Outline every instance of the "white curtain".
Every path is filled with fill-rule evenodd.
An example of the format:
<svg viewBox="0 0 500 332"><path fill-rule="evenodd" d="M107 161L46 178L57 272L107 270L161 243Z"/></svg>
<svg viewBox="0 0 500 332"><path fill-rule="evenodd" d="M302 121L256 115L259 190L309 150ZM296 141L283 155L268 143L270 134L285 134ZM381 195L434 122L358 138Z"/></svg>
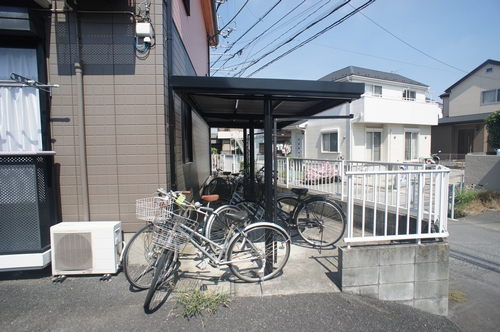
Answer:
<svg viewBox="0 0 500 332"><path fill-rule="evenodd" d="M40 113L39 93L38 89L31 87L16 88L12 87L0 87L0 152L42 151L42 139ZM10 80L10 75L12 72L31 79L38 80L37 71L36 49L6 48L0 48L0 80Z"/></svg>

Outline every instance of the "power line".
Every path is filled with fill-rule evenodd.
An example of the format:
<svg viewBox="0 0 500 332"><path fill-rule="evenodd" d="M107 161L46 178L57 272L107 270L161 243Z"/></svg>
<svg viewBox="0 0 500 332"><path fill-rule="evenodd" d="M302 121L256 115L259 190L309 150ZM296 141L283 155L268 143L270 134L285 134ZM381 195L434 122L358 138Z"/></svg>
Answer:
<svg viewBox="0 0 500 332"><path fill-rule="evenodd" d="M368 1L345 16L309 38L303 42L297 45L288 51L275 58L246 77L251 77L256 73L289 54L313 40L343 22L375 1L376 0L368 0ZM250 67L249 65L245 70Z"/></svg>
<svg viewBox="0 0 500 332"><path fill-rule="evenodd" d="M346 1L345 2L341 4L337 4L331 11L319 19L310 24L304 29L290 38L286 41L282 43L256 60L250 65L244 68L234 76L241 76L246 70L262 60L264 58L273 53L285 45L291 42L300 35L320 22L331 15L344 6L349 2L352 0L348 0Z"/></svg>
<svg viewBox="0 0 500 332"><path fill-rule="evenodd" d="M454 69L462 72L467 73L467 72L463 70L448 64L424 52L413 46L407 42L397 36L377 23L367 16L365 14L361 13L364 17L383 30L398 40L420 53L444 65Z"/></svg>
<svg viewBox="0 0 500 332"><path fill-rule="evenodd" d="M252 39L244 46L239 50L236 52L228 59L223 63L221 67L224 67L227 62L234 58L237 54L241 55L245 49L246 49L253 43L260 38L271 29L293 12L303 4L307 1L305 0L304 0L296 6L287 13L273 24L265 30L260 34ZM235 41L235 43L233 45L237 43Z"/></svg>
<svg viewBox="0 0 500 332"><path fill-rule="evenodd" d="M259 23L273 10L277 7L282 0L279 0L260 18L245 32L227 49L223 52L226 53L232 48L232 46L235 44L242 38L250 31ZM211 67L220 60L222 56L220 56L211 66ZM226 60L226 62L224 64L228 62ZM214 73L215 74L217 71Z"/></svg>

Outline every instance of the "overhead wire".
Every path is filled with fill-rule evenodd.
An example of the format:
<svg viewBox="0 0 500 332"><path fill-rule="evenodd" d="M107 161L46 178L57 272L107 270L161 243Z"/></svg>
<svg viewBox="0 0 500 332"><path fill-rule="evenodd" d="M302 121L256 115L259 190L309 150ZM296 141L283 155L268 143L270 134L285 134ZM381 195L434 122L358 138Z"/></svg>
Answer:
<svg viewBox="0 0 500 332"><path fill-rule="evenodd" d="M308 19L313 15L324 7L329 3L332 1L330 0L329 0L323 4L324 5L318 6L315 10L312 6L306 9L289 20L290 21L285 22L280 26L276 29L278 30L285 27L290 23L294 24L295 27L300 25L300 24ZM283 33L263 47L251 55L251 56L255 56L266 49L266 48L274 43L291 31L291 29L289 29ZM293 20L298 17L302 17L302 19L297 22ZM309 10L314 9L312 12L306 15L306 14ZM246 58L247 60L250 56L250 53Z"/></svg>
<svg viewBox="0 0 500 332"><path fill-rule="evenodd" d="M444 65L459 71L464 72L466 73L467 71L458 68L448 64L424 52L405 41L394 34L364 14L362 13L360 14L363 16L381 29L406 45L420 53Z"/></svg>
<svg viewBox="0 0 500 332"><path fill-rule="evenodd" d="M237 55L241 55L245 49L246 49L260 38L279 23L287 17L298 8L307 1L305 0L301 2L282 17L269 27L258 35L249 41L246 45L241 48L236 52L229 57L221 66L222 67L223 67L231 60ZM237 44L235 42L233 45Z"/></svg>
<svg viewBox="0 0 500 332"><path fill-rule="evenodd" d="M352 0L344 0L344 2L335 6L332 10L322 17L311 23L305 28L276 47L270 51L269 51L256 60L254 60L254 63L244 68L234 76L241 76L246 70L262 60L269 55L275 52L283 46L288 44L294 40L303 33L334 13L343 7Z"/></svg>
<svg viewBox="0 0 500 332"><path fill-rule="evenodd" d="M282 58L308 43L331 29L336 26L337 26L355 14L368 6L376 0L369 0L351 12L327 27L322 30L286 52L275 58L246 77L250 77L263 69ZM249 68L252 66L248 66L245 70Z"/></svg>
<svg viewBox="0 0 500 332"><path fill-rule="evenodd" d="M273 10L277 7L282 0L278 0L261 18L257 19L257 21L249 28L228 48L222 53L225 54L231 50L233 45L235 44L249 32L258 24ZM213 62L210 67L211 67L217 63L221 58L224 55L220 55L218 59ZM215 74L217 71L214 73Z"/></svg>

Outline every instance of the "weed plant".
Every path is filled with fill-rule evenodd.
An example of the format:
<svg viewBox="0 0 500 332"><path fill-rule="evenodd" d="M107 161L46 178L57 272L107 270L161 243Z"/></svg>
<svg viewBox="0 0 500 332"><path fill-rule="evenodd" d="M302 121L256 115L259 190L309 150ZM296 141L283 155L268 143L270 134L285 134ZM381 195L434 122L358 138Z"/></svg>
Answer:
<svg viewBox="0 0 500 332"><path fill-rule="evenodd" d="M229 295L208 290L203 291L197 288L194 288L181 294L177 300L182 308L182 315L188 318L201 315L205 311L212 313L218 310L222 306L227 307L229 304Z"/></svg>

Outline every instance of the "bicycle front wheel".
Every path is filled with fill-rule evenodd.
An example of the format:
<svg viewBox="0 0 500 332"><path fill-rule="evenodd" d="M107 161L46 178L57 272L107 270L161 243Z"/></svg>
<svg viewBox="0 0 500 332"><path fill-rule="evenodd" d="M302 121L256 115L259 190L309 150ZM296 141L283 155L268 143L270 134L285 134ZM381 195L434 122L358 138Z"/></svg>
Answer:
<svg viewBox="0 0 500 332"><path fill-rule="evenodd" d="M265 223L268 225L256 225L241 233L230 243L228 250L228 261L232 262L229 267L233 274L241 280L249 282L256 282L273 278L280 273L287 262L290 254L290 249L291 245L289 236L278 227Z"/></svg>
<svg viewBox="0 0 500 332"><path fill-rule="evenodd" d="M177 260L177 254L173 251L167 250L163 250L163 251L154 269L154 274L145 300L144 307L145 310L149 311L153 309L151 305L154 295L162 286L165 280L169 277L173 270ZM156 303L156 301L153 302Z"/></svg>
<svg viewBox="0 0 500 332"><path fill-rule="evenodd" d="M138 289L147 289L150 287L154 271L154 265L158 257L154 244L152 243L153 233L153 224L150 223L138 231L130 240L125 249L123 257L123 271L126 278L132 286Z"/></svg>
<svg viewBox="0 0 500 332"><path fill-rule="evenodd" d="M295 217L299 235L307 242L315 246L323 247L335 244L341 239L345 231L346 223L346 218L344 213L340 206L335 202L330 200L326 200L320 197L314 197L308 200L299 208Z"/></svg>

